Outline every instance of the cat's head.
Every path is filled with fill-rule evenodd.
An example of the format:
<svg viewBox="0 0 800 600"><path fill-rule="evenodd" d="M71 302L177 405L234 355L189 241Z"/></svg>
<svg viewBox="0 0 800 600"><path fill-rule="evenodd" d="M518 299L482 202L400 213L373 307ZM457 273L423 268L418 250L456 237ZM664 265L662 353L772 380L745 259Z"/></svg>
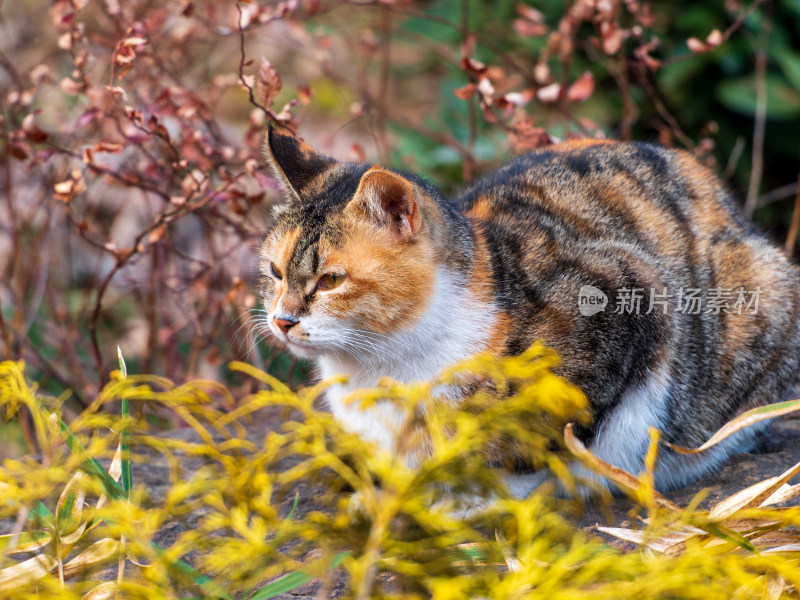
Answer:
<svg viewBox="0 0 800 600"><path fill-rule="evenodd" d="M377 166L338 162L317 152L285 130L271 127L267 135L266 154L278 179L282 182L286 198L274 211L274 225L260 248L260 271L264 307L270 331L296 355L308 357L340 351L366 349L364 331L376 336L387 336L415 324L428 305L434 286L437 267L443 259L441 235L443 216L433 196L437 193L420 180Z"/></svg>

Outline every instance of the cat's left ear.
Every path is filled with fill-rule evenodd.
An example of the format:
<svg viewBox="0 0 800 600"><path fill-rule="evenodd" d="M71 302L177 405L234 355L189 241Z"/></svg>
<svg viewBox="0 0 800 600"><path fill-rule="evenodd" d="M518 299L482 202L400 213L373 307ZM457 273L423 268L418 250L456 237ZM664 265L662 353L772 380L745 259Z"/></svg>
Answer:
<svg viewBox="0 0 800 600"><path fill-rule="evenodd" d="M376 165L364 173L351 203L352 206L376 221L379 226L387 227L402 239L409 239L419 230L421 222L421 215L414 184L398 174L382 169Z"/></svg>
<svg viewBox="0 0 800 600"><path fill-rule="evenodd" d="M297 200L302 200L304 188L318 176L330 168L336 161L329 157L317 152L296 137L287 129L270 123L266 136L265 151L267 160L270 164L276 176L281 182L285 191L291 195Z"/></svg>

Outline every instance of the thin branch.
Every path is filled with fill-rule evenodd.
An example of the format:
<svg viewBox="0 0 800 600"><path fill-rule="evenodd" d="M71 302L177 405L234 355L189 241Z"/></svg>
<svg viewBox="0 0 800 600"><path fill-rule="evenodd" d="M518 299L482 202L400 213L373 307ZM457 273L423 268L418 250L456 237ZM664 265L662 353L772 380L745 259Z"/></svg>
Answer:
<svg viewBox="0 0 800 600"><path fill-rule="evenodd" d="M246 80L244 74L244 69L246 61L244 28L242 23L243 15L241 6L239 0L235 3L238 13L238 27L240 42L240 59L238 69L239 81L248 91L250 103L264 112L266 116L276 123L279 123L277 116L273 111L256 100L253 86L249 85ZM278 18L272 17L266 24Z"/></svg>
<svg viewBox="0 0 800 600"><path fill-rule="evenodd" d="M796 182L785 185L759 196L757 203L757 208L761 208L780 200L795 195L800 188L800 184Z"/></svg>
<svg viewBox="0 0 800 600"><path fill-rule="evenodd" d="M756 59L755 68L756 100L756 108L753 137L753 146L750 179L744 209L744 214L751 219L755 210L763 174L763 159L767 104L766 76L767 62L767 53L766 48L771 28L771 20L766 20L760 33L755 54Z"/></svg>
<svg viewBox="0 0 800 600"><path fill-rule="evenodd" d="M661 97L649 78L649 73L643 64L635 64L633 70L640 83L652 101L654 106L661 117L669 128L672 134L687 148L694 148L694 144L690 138L685 134L674 116L670 113Z"/></svg>
<svg viewBox="0 0 800 600"><path fill-rule="evenodd" d="M718 45L720 45L726 41L738 30L739 30L746 20L755 10L759 6L768 0L754 0L747 8L739 13L734 21L722 34L721 39ZM665 66L686 60L695 56L692 52L678 56L673 56L662 61L661 66Z"/></svg>
<svg viewBox="0 0 800 600"><path fill-rule="evenodd" d="M11 341L10 334L3 315L2 296L0 296L0 337L2 337L3 345L3 352L4 360L12 360Z"/></svg>
<svg viewBox="0 0 800 600"><path fill-rule="evenodd" d="M468 129L467 156L465 157L462 172L462 177L465 182L471 181L474 177L475 165L474 151L477 139L478 117L478 113L476 105L478 98L472 97L467 99L468 117ZM464 32L469 31L469 12L470 0L462 0L461 9L461 27ZM468 33L463 33L463 42L467 41Z"/></svg>
<svg viewBox="0 0 800 600"><path fill-rule="evenodd" d="M377 97L379 108L376 127L379 144L379 153L382 161L387 162L389 153L389 145L387 133L386 112L390 79L392 34L392 11L387 7L383 5L380 9L381 15L380 19L381 39L380 73Z"/></svg>
<svg viewBox="0 0 800 600"><path fill-rule="evenodd" d="M785 253L791 256L794 249L800 224L800 173L798 177L794 208L790 226L785 245Z"/></svg>
<svg viewBox="0 0 800 600"><path fill-rule="evenodd" d="M437 15L405 8L398 5L390 5L391 10L404 15L437 23L450 28L464 35L472 35L476 41L484 46L525 79L530 85L536 85L531 68L525 65L519 63L500 47L489 39L459 24ZM359 4L352 0L348 0L348 3Z"/></svg>

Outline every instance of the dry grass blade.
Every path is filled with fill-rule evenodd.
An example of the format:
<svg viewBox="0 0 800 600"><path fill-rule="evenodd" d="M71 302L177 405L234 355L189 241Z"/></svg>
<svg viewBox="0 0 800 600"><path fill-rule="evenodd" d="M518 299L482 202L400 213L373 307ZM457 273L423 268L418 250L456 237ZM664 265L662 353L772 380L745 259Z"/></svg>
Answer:
<svg viewBox="0 0 800 600"><path fill-rule="evenodd" d="M100 584L94 588L89 592L82 596L81 600L108 600L112 598L115 598L119 590L116 583L108 581Z"/></svg>
<svg viewBox="0 0 800 600"><path fill-rule="evenodd" d="M635 530L627 528L608 527L601 526L596 527L597 531L616 537L622 540L632 542L641 545L645 544L645 532L641 530Z"/></svg>
<svg viewBox="0 0 800 600"><path fill-rule="evenodd" d="M800 532L787 530L782 530L768 531L757 537L755 543L760 548L774 548L790 546L795 546L800 544Z"/></svg>
<svg viewBox="0 0 800 600"><path fill-rule="evenodd" d="M792 485L784 484L764 501L760 506L769 506L786 502L800 496L800 484Z"/></svg>
<svg viewBox="0 0 800 600"><path fill-rule="evenodd" d="M0 571L0 594L7 594L29 587L40 580L57 567L58 561L54 558L48 555L38 555L34 557L7 568Z"/></svg>
<svg viewBox="0 0 800 600"><path fill-rule="evenodd" d="M117 558L121 545L119 541L111 538L104 538L94 543L64 565L64 578L68 579L85 572L97 566L113 562Z"/></svg>
<svg viewBox="0 0 800 600"><path fill-rule="evenodd" d="M760 506L764 501L768 499L788 481L800 472L800 462L779 476L762 481L736 493L715 505L709 513L709 519L713 521L722 521L742 509Z"/></svg>
<svg viewBox="0 0 800 600"><path fill-rule="evenodd" d="M78 542L85 533L89 525L89 521L84 521L73 531L67 535L59 537L59 542L62 548L69 548Z"/></svg>
<svg viewBox="0 0 800 600"><path fill-rule="evenodd" d="M783 577L774 572L769 572L766 577L765 587L762 596L762 600L779 600L784 588L785 584Z"/></svg>
<svg viewBox="0 0 800 600"><path fill-rule="evenodd" d="M117 449L108 470L109 475L114 481L119 482L122 474L122 445L121 443L117 445ZM108 497L105 494L101 494L97 501L96 508L100 508L108 501Z"/></svg>
<svg viewBox="0 0 800 600"><path fill-rule="evenodd" d="M765 550L761 552L765 554L770 553L800 553L800 542L795 544L790 544L774 547Z"/></svg>
<svg viewBox="0 0 800 600"><path fill-rule="evenodd" d="M750 410L730 421L719 430L708 440L698 448L692 449L666 443L673 450L682 454L695 454L713 447L735 433L759 422L800 411L800 399L771 404Z"/></svg>
<svg viewBox="0 0 800 600"><path fill-rule="evenodd" d="M623 469L614 466L600 459L591 453L579 439L575 436L572 422L565 427L564 437L567 447L575 456L583 461L595 472L601 474L620 486L623 490L634 493L641 491L643 484L639 479ZM682 512L680 507L654 490L651 490L655 504L660 507L676 512Z"/></svg>
<svg viewBox="0 0 800 600"><path fill-rule="evenodd" d="M511 546L499 530L495 530L495 536L506 564L510 572L523 572L524 568L522 564L514 554Z"/></svg>
<svg viewBox="0 0 800 600"><path fill-rule="evenodd" d="M691 527L678 532L667 534L654 539L648 540L647 532L625 528L603 527L597 527L597 530L622 540L632 542L646 547L656 552L673 555L678 554L685 548L686 542L690 539L699 535L707 535L706 532L700 529Z"/></svg>

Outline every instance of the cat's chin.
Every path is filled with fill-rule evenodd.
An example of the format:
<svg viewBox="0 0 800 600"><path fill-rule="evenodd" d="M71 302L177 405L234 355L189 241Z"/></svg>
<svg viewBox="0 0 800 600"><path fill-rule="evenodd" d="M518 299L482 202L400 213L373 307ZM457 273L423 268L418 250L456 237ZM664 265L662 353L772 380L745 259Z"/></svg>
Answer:
<svg viewBox="0 0 800 600"><path fill-rule="evenodd" d="M299 358L308 359L316 358L325 353L324 349L318 345L303 341L297 341L289 339L282 340L287 350L293 355Z"/></svg>

